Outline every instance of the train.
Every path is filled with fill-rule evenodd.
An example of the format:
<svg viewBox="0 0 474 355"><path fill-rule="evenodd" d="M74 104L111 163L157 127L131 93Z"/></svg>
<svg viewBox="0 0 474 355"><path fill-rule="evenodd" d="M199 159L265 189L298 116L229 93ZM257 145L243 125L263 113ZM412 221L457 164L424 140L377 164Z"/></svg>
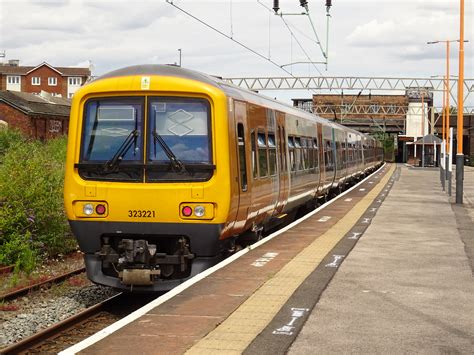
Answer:
<svg viewBox="0 0 474 355"><path fill-rule="evenodd" d="M217 77L171 65L138 65L116 70L97 78L78 90L72 100L69 127L64 189L64 200L68 221L84 257L88 278L95 283L131 291L167 291L220 261L226 255L260 238L267 232L285 223L300 211L311 208L377 168L384 160L381 142L364 134L304 111L231 84Z"/></svg>

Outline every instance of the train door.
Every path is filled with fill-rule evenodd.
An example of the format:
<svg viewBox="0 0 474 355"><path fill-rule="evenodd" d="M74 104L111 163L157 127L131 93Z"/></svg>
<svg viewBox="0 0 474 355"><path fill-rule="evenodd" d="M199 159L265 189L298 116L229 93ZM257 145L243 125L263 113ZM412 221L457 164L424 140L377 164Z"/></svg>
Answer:
<svg viewBox="0 0 474 355"><path fill-rule="evenodd" d="M273 153L276 153L275 138L275 126L269 126L271 119L266 108L252 103L247 103L247 117L248 129L250 132L250 145L251 150L249 163L252 167L251 183L252 187L251 196L251 202L248 212L247 228L251 225L254 231L259 230L265 222L272 215L274 208L276 199L274 195L278 194L277 185L273 183L277 178L277 173L276 166L273 165L274 160L269 160L269 156L273 157Z"/></svg>
<svg viewBox="0 0 474 355"><path fill-rule="evenodd" d="M252 185L250 179L250 173L248 157L250 157L249 131L247 125L247 108L245 103L237 101L234 101L235 122L236 126L237 158L238 162L237 162L239 173L239 198L237 215L235 221L234 229L238 232L241 232L245 226L248 216L251 199L251 191Z"/></svg>
<svg viewBox="0 0 474 355"><path fill-rule="evenodd" d="M335 178L336 166L336 154L335 143L334 130L331 126L323 125L323 141L322 143L324 151L325 169L325 179L324 184L326 189L331 188Z"/></svg>
<svg viewBox="0 0 474 355"><path fill-rule="evenodd" d="M344 141L343 145L344 147L344 151L345 169L345 177L350 176L349 156L348 137L348 132L344 131Z"/></svg>
<svg viewBox="0 0 474 355"><path fill-rule="evenodd" d="M324 148L323 129L323 125L319 123L317 123L317 130L318 160L319 182L318 195L322 194L322 193L324 189L324 184L326 176L325 165L325 152Z"/></svg>
<svg viewBox="0 0 474 355"><path fill-rule="evenodd" d="M315 134L314 138L311 139L312 143L312 153L311 158L313 161L311 165L313 168L316 176L315 178L317 185L316 191L320 190L321 183L320 164L319 143L320 139L319 134L319 124L315 124L314 128L315 130Z"/></svg>
<svg viewBox="0 0 474 355"><path fill-rule="evenodd" d="M279 149L278 140L279 142L278 131L278 126L276 120L276 112L270 109L266 109L267 121L267 149L269 174L271 191L270 190L271 198L271 215L275 215L278 213L277 208L279 200L280 192L280 183L278 153Z"/></svg>
<svg viewBox="0 0 474 355"><path fill-rule="evenodd" d="M278 167L279 187L278 201L275 210L275 214L279 214L283 209L288 199L289 189L289 180L287 158L287 154L288 154L286 137L285 122L285 114L276 111L276 124L277 130L276 134L277 140Z"/></svg>

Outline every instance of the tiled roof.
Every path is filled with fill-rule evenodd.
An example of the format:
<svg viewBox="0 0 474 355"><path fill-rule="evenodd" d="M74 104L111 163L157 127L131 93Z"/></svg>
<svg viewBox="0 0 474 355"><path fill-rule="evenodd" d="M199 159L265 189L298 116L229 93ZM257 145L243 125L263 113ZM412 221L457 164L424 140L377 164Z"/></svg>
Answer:
<svg viewBox="0 0 474 355"><path fill-rule="evenodd" d="M0 102L4 102L9 105L29 115L47 115L62 116L69 117L71 101L67 99L58 97L54 97L50 95L42 96L29 93L19 92L7 91L0 91Z"/></svg>
<svg viewBox="0 0 474 355"><path fill-rule="evenodd" d="M18 75L26 75L30 71L41 66L42 65L36 66L18 66L4 65L0 65L0 74L9 75L7 74ZM61 67L55 67L51 66L51 67L60 72L64 76L91 76L90 68ZM46 63L42 63L45 65L50 65Z"/></svg>

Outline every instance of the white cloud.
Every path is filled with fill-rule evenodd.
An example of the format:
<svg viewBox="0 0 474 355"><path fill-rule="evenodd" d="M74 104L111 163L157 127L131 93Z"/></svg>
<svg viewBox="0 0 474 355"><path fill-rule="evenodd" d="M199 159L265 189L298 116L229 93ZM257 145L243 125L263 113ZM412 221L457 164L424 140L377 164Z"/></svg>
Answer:
<svg viewBox="0 0 474 355"><path fill-rule="evenodd" d="M23 64L36 65L44 61L60 66L87 65L91 60L95 68L94 73L99 74L125 66L143 63L173 63L178 61L178 48L182 49L184 67L223 76L286 76L286 73L175 9L163 0L141 0L132 2L124 0L72 0L42 1L0 0L0 50L6 50L7 59L19 58ZM428 46L425 41L457 37L459 29L457 23L458 9L454 2L430 0L361 0L333 0L330 23L329 71L318 65L319 70L325 75L370 76L427 76L441 73L444 69L444 49L442 45ZM281 65L291 62L309 60L290 36L281 19L266 10L254 0L233 0L231 12L230 1L174 0L176 4L227 34L238 40ZM290 16L285 18L294 28L299 40L313 61L323 60L319 49L310 38L315 38L305 16ZM324 1L309 1L312 18L324 47L326 19ZM297 75L319 75L310 64L286 67ZM474 41L472 30L472 4L468 1L466 5L466 38ZM296 0L281 0L280 5L285 12L302 11ZM466 48L466 76L473 76L472 61L472 41ZM268 7L272 6L272 0L261 0ZM292 96L306 96L307 91ZM453 50L453 60L457 53Z"/></svg>

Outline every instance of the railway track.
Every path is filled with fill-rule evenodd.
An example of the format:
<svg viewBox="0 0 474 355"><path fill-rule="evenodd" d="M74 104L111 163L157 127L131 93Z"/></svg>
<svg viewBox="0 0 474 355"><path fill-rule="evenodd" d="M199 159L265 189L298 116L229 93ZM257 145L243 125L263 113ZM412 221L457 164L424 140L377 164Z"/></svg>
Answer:
<svg viewBox="0 0 474 355"><path fill-rule="evenodd" d="M14 270L14 266L16 265L9 265L7 266L0 266L0 275L9 274Z"/></svg>
<svg viewBox="0 0 474 355"><path fill-rule="evenodd" d="M9 301L16 298L27 294L32 291L45 287L50 287L55 284L60 283L71 277L85 272L85 267L81 267L74 270L52 278L30 285L8 292L4 294L0 295L0 302Z"/></svg>
<svg viewBox="0 0 474 355"><path fill-rule="evenodd" d="M56 353L84 339L125 316L159 296L155 294L151 295L146 294L142 295L122 293L113 296L108 299L86 309L79 313L16 343L0 350L0 354Z"/></svg>

